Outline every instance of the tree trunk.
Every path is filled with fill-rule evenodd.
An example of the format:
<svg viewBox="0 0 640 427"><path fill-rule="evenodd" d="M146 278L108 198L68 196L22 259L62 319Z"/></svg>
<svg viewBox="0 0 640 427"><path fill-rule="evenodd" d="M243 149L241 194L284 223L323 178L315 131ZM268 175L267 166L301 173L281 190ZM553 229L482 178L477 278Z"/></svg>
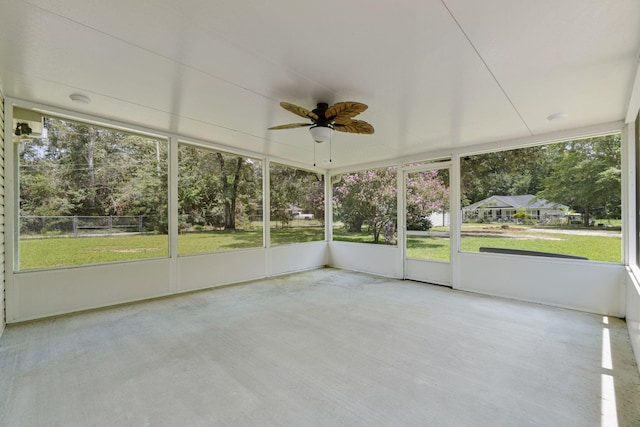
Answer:
<svg viewBox="0 0 640 427"><path fill-rule="evenodd" d="M373 230L374 243L378 243L379 242L380 230L381 232L380 227L375 226Z"/></svg>
<svg viewBox="0 0 640 427"><path fill-rule="evenodd" d="M156 170L157 176L161 176L161 158L160 141L156 140L155 144L156 148Z"/></svg>
<svg viewBox="0 0 640 427"><path fill-rule="evenodd" d="M232 202L226 199L224 203L225 211L224 228L230 230L236 230L235 219L235 209L232 205L235 205L235 199L232 204Z"/></svg>
<svg viewBox="0 0 640 427"><path fill-rule="evenodd" d="M588 206L584 208L583 225L583 226L588 227L590 223L590 219L589 208Z"/></svg>
<svg viewBox="0 0 640 427"><path fill-rule="evenodd" d="M354 219L354 220L350 222L347 225L349 233L350 232L360 232L364 221L361 219Z"/></svg>
<svg viewBox="0 0 640 427"><path fill-rule="evenodd" d="M98 136L98 133L95 128L90 128L88 146L87 150L86 159L88 167L89 181L89 187L90 191L89 198L91 209L95 209L96 201L96 195L95 172L95 147Z"/></svg>
<svg viewBox="0 0 640 427"><path fill-rule="evenodd" d="M224 229L235 230L236 228L236 202L238 189L243 161L243 157L237 157L236 165L232 182L230 182L224 171L225 161L221 153L216 153L221 169L221 176L224 199Z"/></svg>

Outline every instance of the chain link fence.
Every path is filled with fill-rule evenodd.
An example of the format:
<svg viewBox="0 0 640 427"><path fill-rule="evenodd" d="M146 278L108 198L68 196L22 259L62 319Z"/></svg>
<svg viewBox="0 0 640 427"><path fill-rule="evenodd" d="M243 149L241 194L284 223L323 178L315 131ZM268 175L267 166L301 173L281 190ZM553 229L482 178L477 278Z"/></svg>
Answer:
<svg viewBox="0 0 640 427"><path fill-rule="evenodd" d="M126 233L131 234L140 234L153 231L156 227L156 219L151 217L142 216L20 216L20 235L35 237L56 237L60 236L75 237L109 235Z"/></svg>

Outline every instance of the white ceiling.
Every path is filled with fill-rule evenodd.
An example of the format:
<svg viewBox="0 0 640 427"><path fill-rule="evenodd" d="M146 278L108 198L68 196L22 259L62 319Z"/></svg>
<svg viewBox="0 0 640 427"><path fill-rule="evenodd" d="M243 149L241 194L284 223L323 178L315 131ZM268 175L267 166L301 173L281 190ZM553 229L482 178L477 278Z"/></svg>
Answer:
<svg viewBox="0 0 640 427"><path fill-rule="evenodd" d="M5 95L209 141L312 165L315 146L306 128L270 131L269 126L302 121L278 105L283 100L312 109L317 102L358 101L370 105L358 118L374 124L374 136L335 133L332 143L332 163L327 165L328 144L317 145L318 165L332 168L451 148L534 135L625 119L640 50L640 0L377 0L326 0L319 2L295 0L0 0L0 79ZM68 98L71 93L83 93L93 100L89 105L74 103ZM547 115L566 111L567 119L549 122Z"/></svg>

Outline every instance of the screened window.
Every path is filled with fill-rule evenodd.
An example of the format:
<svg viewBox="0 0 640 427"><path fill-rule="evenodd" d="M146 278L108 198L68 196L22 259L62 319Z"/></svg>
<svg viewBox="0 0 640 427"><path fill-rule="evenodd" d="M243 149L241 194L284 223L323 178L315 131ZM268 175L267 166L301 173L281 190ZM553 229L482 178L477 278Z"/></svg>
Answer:
<svg viewBox="0 0 640 427"><path fill-rule="evenodd" d="M364 243L397 244L397 171L395 167L383 168L342 174L332 177L334 214L333 223L333 240Z"/></svg>
<svg viewBox="0 0 640 427"><path fill-rule="evenodd" d="M77 121L45 116L42 120L44 130L37 134L25 128L19 129L14 137L18 147L19 177L19 270L27 270L70 266L168 256L167 217L167 144L165 140L126 132ZM25 113L21 109L15 117Z"/></svg>
<svg viewBox="0 0 640 427"><path fill-rule="evenodd" d="M534 255L561 255L599 261L621 262L621 177L620 134L609 135L512 150L470 156L461 160L461 182L462 210L461 247L462 251L501 252Z"/></svg>
<svg viewBox="0 0 640 427"><path fill-rule="evenodd" d="M325 240L324 215L324 175L317 173L275 163L270 163L270 245L274 246L313 241Z"/></svg>
<svg viewBox="0 0 640 427"><path fill-rule="evenodd" d="M262 166L262 162L251 158L187 144L179 144L179 179L178 183L179 219L178 254L183 255L263 247Z"/></svg>

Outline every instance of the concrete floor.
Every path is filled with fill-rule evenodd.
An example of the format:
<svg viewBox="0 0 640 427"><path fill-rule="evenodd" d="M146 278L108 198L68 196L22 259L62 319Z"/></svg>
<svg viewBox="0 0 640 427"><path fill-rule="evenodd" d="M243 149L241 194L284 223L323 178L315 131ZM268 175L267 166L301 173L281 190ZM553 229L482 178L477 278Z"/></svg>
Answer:
<svg viewBox="0 0 640 427"><path fill-rule="evenodd" d="M640 426L640 378L633 359L625 323L618 319L460 292L434 286L330 269L324 269L131 305L9 326L0 340L0 426L514 426Z"/></svg>

